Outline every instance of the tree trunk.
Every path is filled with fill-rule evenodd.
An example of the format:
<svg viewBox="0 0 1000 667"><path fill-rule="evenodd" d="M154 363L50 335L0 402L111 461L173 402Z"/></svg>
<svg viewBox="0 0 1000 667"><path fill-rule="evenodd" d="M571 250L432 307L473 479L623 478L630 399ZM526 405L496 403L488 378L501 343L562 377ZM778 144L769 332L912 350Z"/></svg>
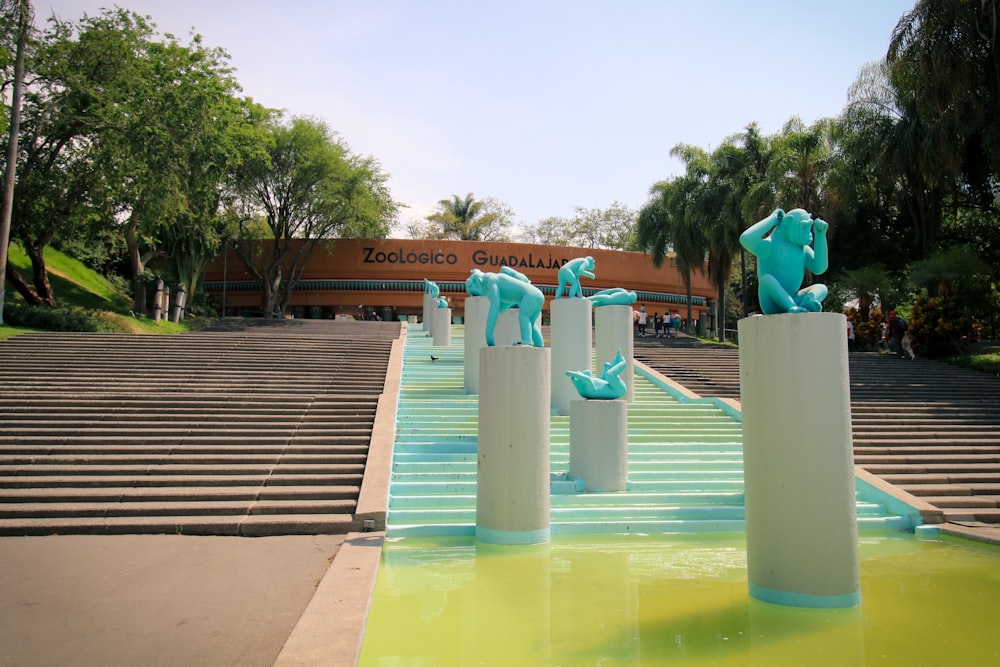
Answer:
<svg viewBox="0 0 1000 667"><path fill-rule="evenodd" d="M29 284L20 273L15 270L12 265L7 264L5 272L5 277L25 300L30 306L38 306L43 305L43 301L34 291Z"/></svg>
<svg viewBox="0 0 1000 667"><path fill-rule="evenodd" d="M8 271L7 258L11 225L18 149L20 115L26 45L32 10L30 0L20 0L18 12L18 35L15 58L10 114L5 176L3 187L2 205L0 203L0 324L4 323L3 312L5 297L5 281Z"/></svg>
<svg viewBox="0 0 1000 667"><path fill-rule="evenodd" d="M138 243L136 230L137 222L131 217L124 229L124 237L126 241L133 286L133 308L142 315L146 315L146 301L145 286L141 279L141 275L144 271L144 266Z"/></svg>
<svg viewBox="0 0 1000 667"><path fill-rule="evenodd" d="M55 299L47 273L46 263L44 257L44 249L48 243L41 243L37 245L33 244L25 244L25 250L31 261L34 286L37 294L43 304L51 307L55 307Z"/></svg>
<svg viewBox="0 0 1000 667"><path fill-rule="evenodd" d="M686 333L690 333L692 329L692 285L690 268L686 268L684 272L684 278L686 290L687 310L686 318L687 328Z"/></svg>

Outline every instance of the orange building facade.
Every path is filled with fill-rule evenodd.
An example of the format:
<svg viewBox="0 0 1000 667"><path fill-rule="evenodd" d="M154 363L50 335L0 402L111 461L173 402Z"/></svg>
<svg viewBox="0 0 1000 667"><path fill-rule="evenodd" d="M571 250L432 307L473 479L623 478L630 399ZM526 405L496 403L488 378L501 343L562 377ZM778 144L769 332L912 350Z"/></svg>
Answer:
<svg viewBox="0 0 1000 667"><path fill-rule="evenodd" d="M670 257L657 269L648 255L633 252L514 243L388 239L374 240L338 239L327 247L316 246L292 295L290 316L318 319L347 317L368 318L377 313L383 320L422 314L424 279L435 282L448 299L456 318L464 316L465 282L473 268L493 273L508 265L526 275L548 297L543 318L547 318L548 305L558 285L557 271L564 263L579 257L594 256L596 278L580 280L586 296L607 288L623 288L637 292L636 310L643 304L649 314L678 311L683 319L687 317L687 297L682 275ZM206 272L205 288L227 315L260 316L262 301L262 289L231 248L213 263ZM708 310L713 291L703 273L692 273L692 317L696 321Z"/></svg>

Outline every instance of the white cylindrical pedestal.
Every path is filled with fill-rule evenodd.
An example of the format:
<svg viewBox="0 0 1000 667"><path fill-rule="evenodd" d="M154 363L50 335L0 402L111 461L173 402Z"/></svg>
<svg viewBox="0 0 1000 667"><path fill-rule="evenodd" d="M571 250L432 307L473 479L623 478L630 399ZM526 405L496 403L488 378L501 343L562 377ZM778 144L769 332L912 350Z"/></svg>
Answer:
<svg viewBox="0 0 1000 667"><path fill-rule="evenodd" d="M498 316L494 329L494 344L497 346L511 346L521 342L520 319L520 310L516 309L509 309Z"/></svg>
<svg viewBox="0 0 1000 667"><path fill-rule="evenodd" d="M591 400L577 399L572 402L570 417L570 476L582 480L587 491L626 491L627 484L627 402L623 400Z"/></svg>
<svg viewBox="0 0 1000 667"><path fill-rule="evenodd" d="M436 307L436 298L432 297L429 293L425 292L423 296L422 307L422 320L421 322L423 331L430 333L431 331L433 311Z"/></svg>
<svg viewBox="0 0 1000 667"><path fill-rule="evenodd" d="M467 394L479 394L480 360L479 349L486 347L485 330L490 305L488 297L478 296L470 296L465 299L464 352L464 389Z"/></svg>
<svg viewBox="0 0 1000 667"><path fill-rule="evenodd" d="M626 369L622 371L620 378L626 383L627 391L623 398L629 402L634 402L634 357L633 334L633 311L630 305L609 305L595 308L596 364L599 375L604 363L612 361L620 349L627 363Z"/></svg>
<svg viewBox="0 0 1000 667"><path fill-rule="evenodd" d="M476 537L478 541L497 544L534 544L548 542L550 535L550 349L530 346L486 347L480 350L481 385L479 402Z"/></svg>
<svg viewBox="0 0 1000 667"><path fill-rule="evenodd" d="M851 607L860 603L860 585L849 380L845 315L837 313L795 313L753 317L739 321L741 398L742 404L748 577L751 597L768 602L798 607Z"/></svg>
<svg viewBox="0 0 1000 667"><path fill-rule="evenodd" d="M571 400L581 398L565 372L592 369L592 356L593 340L591 319L592 305L588 299L578 298L564 298L551 301L551 324L552 374L551 384L552 390L552 406L562 415L569 415Z"/></svg>
<svg viewBox="0 0 1000 667"><path fill-rule="evenodd" d="M450 346L451 340L451 308L434 308L434 327L432 331L432 344L436 347L446 347Z"/></svg>

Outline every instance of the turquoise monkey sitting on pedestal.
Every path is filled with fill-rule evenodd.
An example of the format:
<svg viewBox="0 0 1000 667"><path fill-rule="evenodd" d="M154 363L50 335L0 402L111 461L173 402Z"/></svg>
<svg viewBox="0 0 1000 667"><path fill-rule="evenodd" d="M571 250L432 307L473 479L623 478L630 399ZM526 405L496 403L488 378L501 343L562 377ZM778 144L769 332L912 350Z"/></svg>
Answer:
<svg viewBox="0 0 1000 667"><path fill-rule="evenodd" d="M432 298L437 299L439 295L440 290L439 286L434 282L430 281L425 278L424 281L424 292L430 295Z"/></svg>
<svg viewBox="0 0 1000 667"><path fill-rule="evenodd" d="M557 275L559 283L554 299L560 299L565 287L568 287L567 298L582 298L582 289L580 283L580 276L594 279L595 262L592 256L574 259L559 267Z"/></svg>
<svg viewBox="0 0 1000 667"><path fill-rule="evenodd" d="M822 274L828 269L827 222L814 218L803 209L795 209L787 213L777 208L770 216L748 228L739 238L743 247L757 257L759 286L758 291L761 310L766 314L820 312L828 290L824 284L816 284L800 289L807 269L814 274Z"/></svg>

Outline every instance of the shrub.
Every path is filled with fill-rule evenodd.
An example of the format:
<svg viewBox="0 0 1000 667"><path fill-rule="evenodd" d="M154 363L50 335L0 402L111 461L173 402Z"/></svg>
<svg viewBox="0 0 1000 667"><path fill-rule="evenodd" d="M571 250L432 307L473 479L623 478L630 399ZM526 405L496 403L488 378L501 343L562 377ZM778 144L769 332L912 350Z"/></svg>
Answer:
<svg viewBox="0 0 1000 667"><path fill-rule="evenodd" d="M869 351L873 350L875 345L882 337L884 322L884 318L881 313L877 311L873 311L868 321L862 321L860 312L857 308L851 307L846 310L846 314L848 318L854 326L855 332L855 343L858 350Z"/></svg>
<svg viewBox="0 0 1000 667"><path fill-rule="evenodd" d="M962 354L970 343L979 340L981 327L977 322L970 307L965 305L961 299L956 297L920 296L914 305L911 315L909 330L912 344L916 353L933 358L947 357Z"/></svg>
<svg viewBox="0 0 1000 667"><path fill-rule="evenodd" d="M94 332L110 330L106 323L102 322L92 311L74 307L64 307L50 308L38 306L30 306L16 303L6 305L4 315L6 321L9 325L41 330L69 332L77 331Z"/></svg>

